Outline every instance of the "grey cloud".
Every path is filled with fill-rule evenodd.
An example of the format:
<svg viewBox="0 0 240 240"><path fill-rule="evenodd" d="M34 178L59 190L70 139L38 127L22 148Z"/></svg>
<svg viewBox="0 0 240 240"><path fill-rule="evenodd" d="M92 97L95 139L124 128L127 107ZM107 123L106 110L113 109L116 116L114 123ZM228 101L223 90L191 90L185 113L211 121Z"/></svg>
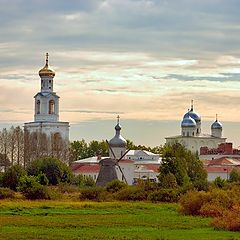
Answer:
<svg viewBox="0 0 240 240"><path fill-rule="evenodd" d="M217 77L209 76L192 76L188 75L174 74L169 74L165 77L158 78L153 76L154 79L174 79L182 81L200 81L205 80L209 81L222 82L239 81L240 81L240 73L220 73L221 76Z"/></svg>
<svg viewBox="0 0 240 240"><path fill-rule="evenodd" d="M104 111L92 110L76 109L64 109L60 112L70 112L75 113L73 112L78 113L95 113L110 114L123 114L126 112L122 112L108 111Z"/></svg>

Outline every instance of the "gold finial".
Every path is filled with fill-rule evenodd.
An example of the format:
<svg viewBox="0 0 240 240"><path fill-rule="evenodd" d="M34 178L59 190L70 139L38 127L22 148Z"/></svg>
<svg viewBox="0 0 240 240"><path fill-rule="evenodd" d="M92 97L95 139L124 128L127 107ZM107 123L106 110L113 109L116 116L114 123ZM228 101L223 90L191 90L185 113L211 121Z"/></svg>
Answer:
<svg viewBox="0 0 240 240"><path fill-rule="evenodd" d="M39 71L39 75L40 77L47 76L54 77L55 75L55 74L54 70L50 68L49 63L49 54L47 53L46 53L45 57L46 56L45 60L46 62L44 67Z"/></svg>
<svg viewBox="0 0 240 240"><path fill-rule="evenodd" d="M119 124L120 118L119 114L117 117L117 124Z"/></svg>
<svg viewBox="0 0 240 240"><path fill-rule="evenodd" d="M218 114L216 114L216 121L218 121Z"/></svg>
<svg viewBox="0 0 240 240"><path fill-rule="evenodd" d="M191 111L193 111L193 100L191 100Z"/></svg>

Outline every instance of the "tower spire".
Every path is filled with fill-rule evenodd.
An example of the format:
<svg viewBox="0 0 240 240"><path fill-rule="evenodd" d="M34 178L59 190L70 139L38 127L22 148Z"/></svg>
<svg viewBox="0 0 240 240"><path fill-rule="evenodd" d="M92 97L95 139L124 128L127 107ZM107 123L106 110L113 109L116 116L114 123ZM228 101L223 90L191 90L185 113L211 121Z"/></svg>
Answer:
<svg viewBox="0 0 240 240"><path fill-rule="evenodd" d="M120 120L120 116L118 114L117 119L117 124L119 124Z"/></svg>
<svg viewBox="0 0 240 240"><path fill-rule="evenodd" d="M216 114L216 123L218 120L218 114Z"/></svg>
<svg viewBox="0 0 240 240"><path fill-rule="evenodd" d="M46 66L48 66L49 56L48 52L47 54L46 52Z"/></svg>
<svg viewBox="0 0 240 240"><path fill-rule="evenodd" d="M191 100L191 110L189 111L193 111L193 100Z"/></svg>

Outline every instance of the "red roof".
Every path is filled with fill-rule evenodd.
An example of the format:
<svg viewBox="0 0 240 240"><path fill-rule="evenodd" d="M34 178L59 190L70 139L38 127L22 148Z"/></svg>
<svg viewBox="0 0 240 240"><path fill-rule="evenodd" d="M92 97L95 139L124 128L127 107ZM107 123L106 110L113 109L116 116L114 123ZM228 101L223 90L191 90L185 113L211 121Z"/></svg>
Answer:
<svg viewBox="0 0 240 240"><path fill-rule="evenodd" d="M151 170L155 172L159 172L159 170L160 164L143 164L143 165L146 169Z"/></svg>
<svg viewBox="0 0 240 240"><path fill-rule="evenodd" d="M100 165L98 164L85 164L83 165L78 165L76 168L72 169L74 173L99 173L100 169Z"/></svg>
<svg viewBox="0 0 240 240"><path fill-rule="evenodd" d="M136 161L128 159L127 159L123 159L118 162L123 163L134 163Z"/></svg>
<svg viewBox="0 0 240 240"><path fill-rule="evenodd" d="M227 166L229 167L218 167L209 166L205 167L205 168L208 173L230 173L233 169L235 167L229 166L231 167Z"/></svg>

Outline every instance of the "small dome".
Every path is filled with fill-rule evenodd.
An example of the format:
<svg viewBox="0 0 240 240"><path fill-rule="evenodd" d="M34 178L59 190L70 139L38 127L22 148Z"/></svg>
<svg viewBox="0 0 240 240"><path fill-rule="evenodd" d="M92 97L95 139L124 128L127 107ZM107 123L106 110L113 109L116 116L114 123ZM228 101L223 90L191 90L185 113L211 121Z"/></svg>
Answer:
<svg viewBox="0 0 240 240"><path fill-rule="evenodd" d="M55 71L52 69L50 67L48 63L48 56L49 56L47 52L46 54L46 61L45 65L39 72L39 76L42 77L46 76L53 77L55 76Z"/></svg>
<svg viewBox="0 0 240 240"><path fill-rule="evenodd" d="M183 119L181 123L181 127L196 127L196 121L189 115L191 114L186 113L188 114L185 114Z"/></svg>
<svg viewBox="0 0 240 240"><path fill-rule="evenodd" d="M109 141L109 145L112 147L126 147L127 143L127 141L122 137L120 133L121 129L121 125L120 127L119 121L115 127L116 133L114 137Z"/></svg>
<svg viewBox="0 0 240 240"><path fill-rule="evenodd" d="M217 120L211 125L211 129L222 129L222 124Z"/></svg>

